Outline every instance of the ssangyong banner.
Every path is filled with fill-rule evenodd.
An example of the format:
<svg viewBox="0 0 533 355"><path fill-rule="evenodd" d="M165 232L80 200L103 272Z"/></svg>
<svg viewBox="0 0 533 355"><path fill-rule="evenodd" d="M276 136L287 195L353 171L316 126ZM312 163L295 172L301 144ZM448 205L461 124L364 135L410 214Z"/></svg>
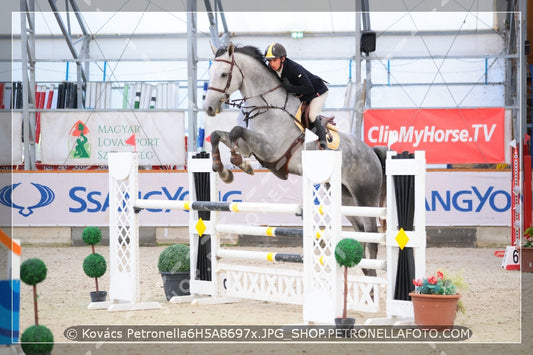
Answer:
<svg viewBox="0 0 533 355"><path fill-rule="evenodd" d="M139 155L139 164L144 165L170 165L185 166L184 119L184 112L152 112L118 111L114 112L86 111L69 112L55 111L41 113L41 160L43 164L54 165L107 165L107 156L108 152L132 151L136 150Z"/></svg>
<svg viewBox="0 0 533 355"><path fill-rule="evenodd" d="M364 112L364 141L371 146L388 146L389 142L396 141L390 148L396 151L406 151L425 150L427 164L494 163L504 163L506 157L504 108L476 108L472 109L369 109Z"/></svg>
<svg viewBox="0 0 533 355"><path fill-rule="evenodd" d="M14 226L79 226L94 225L105 226L109 224L109 211L108 175L104 170L91 172L13 173L13 182L0 186L0 226L10 225L10 216ZM426 195L426 222L428 226L509 226L511 222L511 171L431 171L427 172ZM291 175L288 180L280 180L271 173L262 171L252 176L237 172L233 184L220 183L218 197L220 201L237 202L300 203L302 199L301 177ZM146 199L189 200L189 193L187 172L144 172L139 174L139 197ZM219 213L219 223L243 224L248 225L297 226L302 224L301 217L284 214L245 213L241 214ZM186 226L188 222L188 212L181 210L149 209L139 212L139 223L144 226Z"/></svg>

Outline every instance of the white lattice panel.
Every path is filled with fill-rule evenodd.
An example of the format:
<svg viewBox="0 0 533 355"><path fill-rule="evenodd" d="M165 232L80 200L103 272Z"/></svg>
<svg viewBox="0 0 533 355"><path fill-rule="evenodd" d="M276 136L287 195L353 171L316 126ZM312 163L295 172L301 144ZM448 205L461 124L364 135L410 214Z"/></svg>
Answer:
<svg viewBox="0 0 533 355"><path fill-rule="evenodd" d="M319 324L333 324L335 318L341 314L342 302L340 288L340 273L334 257L334 249L341 234L341 214L339 201L341 201L341 181L340 177L342 153L330 151L305 151L302 156L303 174L303 191L304 241L304 270L305 276L304 283L305 291L303 307L304 322Z"/></svg>
<svg viewBox="0 0 533 355"><path fill-rule="evenodd" d="M348 309L358 311L375 313L380 311L380 299L381 289L386 286L386 279L378 277L355 276L353 277L349 277L348 282L348 290L347 305Z"/></svg>
<svg viewBox="0 0 533 355"><path fill-rule="evenodd" d="M110 260L109 264L110 280L109 299L132 302L137 302L139 292L137 283L138 275L138 232L133 205L134 201L131 197L135 197L138 189L137 172L138 166L137 155L129 153L111 153L110 158L110 190L109 209L115 213L110 213Z"/></svg>
<svg viewBox="0 0 533 355"><path fill-rule="evenodd" d="M303 272L300 270L277 269L273 267L254 267L239 265L219 264L220 272L220 278L223 282L222 287L225 287L225 296L259 300L291 304L303 304Z"/></svg>

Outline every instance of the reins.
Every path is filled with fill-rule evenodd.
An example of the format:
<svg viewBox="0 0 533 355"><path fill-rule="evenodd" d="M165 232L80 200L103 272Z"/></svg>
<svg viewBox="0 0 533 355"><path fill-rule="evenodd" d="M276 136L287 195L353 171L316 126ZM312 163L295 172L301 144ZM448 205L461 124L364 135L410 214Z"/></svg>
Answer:
<svg viewBox="0 0 533 355"><path fill-rule="evenodd" d="M286 106L288 102L288 92L286 95L283 107L271 106L263 96L280 88L283 84L280 84L271 89L270 89L263 93L249 97L244 97L239 99L229 100L230 95L228 90L231 84L233 69L236 66L239 70L244 82L245 78L243 71L235 60L233 53L231 56L231 61L219 58L215 58L214 61L223 62L231 65L225 88L221 89L210 86L206 89L223 93L225 96L224 102L229 105L236 107L242 110L244 102L253 98L260 97L266 104L262 106L248 106L249 110L246 112L243 111L244 117L244 121L247 123L251 119L262 113L266 112L270 109L280 109L287 113L291 118L296 119L296 117L287 110Z"/></svg>

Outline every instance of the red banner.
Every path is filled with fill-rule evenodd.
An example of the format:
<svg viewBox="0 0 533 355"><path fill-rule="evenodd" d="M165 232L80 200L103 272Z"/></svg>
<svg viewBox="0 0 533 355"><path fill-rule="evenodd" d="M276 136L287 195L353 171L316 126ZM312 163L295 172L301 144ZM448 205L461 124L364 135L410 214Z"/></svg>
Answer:
<svg viewBox="0 0 533 355"><path fill-rule="evenodd" d="M427 163L431 164L486 163L503 163L505 159L504 116L504 108L478 108L472 109L370 109L364 112L364 141L371 146L381 145L386 147L390 141L398 141L391 145L391 149L399 152L406 151L425 150Z"/></svg>

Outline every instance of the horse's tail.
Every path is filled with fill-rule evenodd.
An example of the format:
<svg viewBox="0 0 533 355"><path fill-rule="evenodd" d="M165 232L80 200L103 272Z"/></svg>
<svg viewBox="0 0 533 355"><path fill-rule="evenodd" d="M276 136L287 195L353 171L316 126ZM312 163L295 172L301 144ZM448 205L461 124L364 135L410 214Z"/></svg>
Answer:
<svg viewBox="0 0 533 355"><path fill-rule="evenodd" d="M382 170L382 183L379 196L379 206L381 207L385 206L386 202L386 186L387 182L386 175L386 156L388 149L388 147L384 146L374 146L373 149L380 161Z"/></svg>

